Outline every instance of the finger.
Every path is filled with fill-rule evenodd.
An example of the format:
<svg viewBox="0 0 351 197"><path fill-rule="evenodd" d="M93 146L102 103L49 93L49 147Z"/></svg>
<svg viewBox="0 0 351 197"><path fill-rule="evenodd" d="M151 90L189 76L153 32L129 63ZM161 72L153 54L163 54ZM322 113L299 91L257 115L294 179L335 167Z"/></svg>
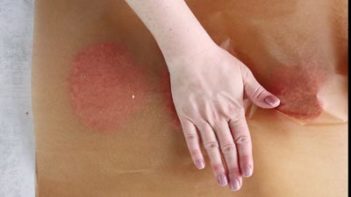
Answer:
<svg viewBox="0 0 351 197"><path fill-rule="evenodd" d="M222 153L225 159L227 168L228 170L229 182L230 182L229 186L231 190L236 191L240 189L242 181L242 177L241 177L239 168L238 159L237 149L233 139L233 137L229 128L228 123L229 122L224 121L222 122L218 122L214 127L215 130L219 140Z"/></svg>
<svg viewBox="0 0 351 197"><path fill-rule="evenodd" d="M264 87L260 85L251 72L245 65L241 66L242 78L243 76L244 89L246 94L254 104L262 108L273 108L277 107L280 103L280 102L279 98L278 98L271 93L267 91Z"/></svg>
<svg viewBox="0 0 351 197"><path fill-rule="evenodd" d="M212 128L209 124L205 123L200 123L202 124L196 125L198 128L200 132L204 147L206 150L209 157L212 169L219 185L224 186L228 184L228 180L226 175L225 173L225 169L223 165L218 143L214 132Z"/></svg>
<svg viewBox="0 0 351 197"><path fill-rule="evenodd" d="M186 143L190 153L195 166L199 169L203 169L205 166L204 158L200 148L199 137L196 128L193 124L193 123L187 120L180 120L183 132L185 137Z"/></svg>
<svg viewBox="0 0 351 197"><path fill-rule="evenodd" d="M233 135L234 141L238 150L239 162L240 170L241 174L245 177L248 177L252 175L253 171L253 165L252 146L251 137L249 131L245 117L244 113L239 113L237 117L232 119L229 121L229 125Z"/></svg>

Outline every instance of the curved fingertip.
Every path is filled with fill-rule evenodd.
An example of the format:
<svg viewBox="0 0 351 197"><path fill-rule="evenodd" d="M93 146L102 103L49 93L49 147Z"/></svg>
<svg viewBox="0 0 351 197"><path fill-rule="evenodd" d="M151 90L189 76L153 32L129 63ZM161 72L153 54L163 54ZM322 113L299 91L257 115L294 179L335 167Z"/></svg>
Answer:
<svg viewBox="0 0 351 197"><path fill-rule="evenodd" d="M230 183L229 186L232 191L236 191L240 190L240 189L242 185L242 178L238 177L237 178L233 178Z"/></svg>
<svg viewBox="0 0 351 197"><path fill-rule="evenodd" d="M195 167L196 165L196 168L200 170L205 168L205 163L202 159L198 159L194 161Z"/></svg>
<svg viewBox="0 0 351 197"><path fill-rule="evenodd" d="M247 165L247 167L246 165L242 171L242 176L245 177L251 177L253 173L253 167L251 165Z"/></svg>
<svg viewBox="0 0 351 197"><path fill-rule="evenodd" d="M272 108L278 107L280 104L280 99L275 96L271 95L269 95L264 98L264 102L270 106Z"/></svg>
<svg viewBox="0 0 351 197"><path fill-rule="evenodd" d="M217 181L219 185L223 187L227 185L228 184L228 180L225 174L221 174L217 176Z"/></svg>

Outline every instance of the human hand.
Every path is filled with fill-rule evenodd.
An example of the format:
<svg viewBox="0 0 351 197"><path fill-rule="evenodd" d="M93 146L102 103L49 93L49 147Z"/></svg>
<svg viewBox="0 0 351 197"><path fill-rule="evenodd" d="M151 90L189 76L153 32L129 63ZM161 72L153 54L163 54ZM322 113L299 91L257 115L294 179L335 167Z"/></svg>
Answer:
<svg viewBox="0 0 351 197"><path fill-rule="evenodd" d="M225 186L229 183L230 188L235 191L241 188L243 176L251 176L253 169L252 147L250 135L246 121L243 100L244 93L258 106L264 108L273 108L279 105L280 100L268 92L257 82L250 71L243 63L215 44L188 7L185 1L174 1L152 0L143 1L133 0L126 0L150 31L158 44L165 59L170 73L172 97L194 163L200 169L205 167L203 154L200 149L200 138L208 154L213 171L220 185Z"/></svg>
<svg viewBox="0 0 351 197"><path fill-rule="evenodd" d="M280 102L278 98L273 95L266 90L258 83L249 69L240 61L226 51L217 46L207 49L190 57L186 55L167 62L169 68L171 81L171 90L174 103L193 162L199 170L205 167L204 158L200 146L201 141L208 155L212 169L219 185L224 186L228 184L231 190L236 191L240 189L242 185L242 177L248 177L252 175L253 171L253 167L252 144L248 126L245 117L245 110L243 104L244 93L255 104L262 108L273 108L278 106Z"/></svg>

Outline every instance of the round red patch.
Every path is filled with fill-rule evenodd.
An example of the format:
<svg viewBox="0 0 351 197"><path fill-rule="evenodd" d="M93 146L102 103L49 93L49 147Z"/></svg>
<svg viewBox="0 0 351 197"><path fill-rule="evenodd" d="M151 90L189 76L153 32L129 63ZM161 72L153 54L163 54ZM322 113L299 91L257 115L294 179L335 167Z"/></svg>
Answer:
<svg viewBox="0 0 351 197"><path fill-rule="evenodd" d="M287 115L300 119L313 119L319 116L323 112L323 108L322 104L317 96L319 89L325 80L326 80L327 74L324 70L318 67L311 66L301 67L298 66L294 67L289 67L277 68L273 70L272 76L270 82L270 88L271 92L280 98L281 103L278 110Z"/></svg>
<svg viewBox="0 0 351 197"><path fill-rule="evenodd" d="M115 129L126 122L131 116L135 112L141 109L145 101L146 89L147 85L141 67L134 62L131 55L125 47L117 44L108 43L104 43L87 47L78 53L75 57L73 62L69 80L71 102L75 113L84 124L89 127L101 131L105 131Z"/></svg>

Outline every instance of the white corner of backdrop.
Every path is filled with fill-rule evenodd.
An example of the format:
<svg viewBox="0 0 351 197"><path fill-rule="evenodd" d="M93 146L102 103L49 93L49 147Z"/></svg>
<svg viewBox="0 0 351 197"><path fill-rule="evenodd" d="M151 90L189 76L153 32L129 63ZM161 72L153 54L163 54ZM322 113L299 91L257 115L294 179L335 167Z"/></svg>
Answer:
<svg viewBox="0 0 351 197"><path fill-rule="evenodd" d="M33 32L33 18L34 0L0 0L0 197L35 197L35 148L31 106L31 63Z"/></svg>

